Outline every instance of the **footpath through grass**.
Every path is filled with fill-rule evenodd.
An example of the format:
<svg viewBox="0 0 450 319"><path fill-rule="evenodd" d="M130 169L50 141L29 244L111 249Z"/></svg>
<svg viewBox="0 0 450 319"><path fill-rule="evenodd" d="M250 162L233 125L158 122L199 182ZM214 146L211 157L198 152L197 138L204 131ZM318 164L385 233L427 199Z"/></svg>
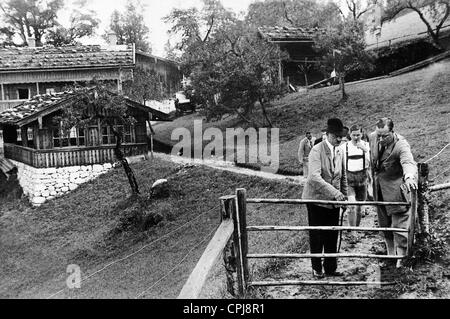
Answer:
<svg viewBox="0 0 450 319"><path fill-rule="evenodd" d="M140 298L175 298L204 250L219 222L219 196L233 194L238 187L247 188L249 197L275 197L298 198L301 193L301 186L216 170L201 166L182 166L155 159L132 164L143 195L148 194L152 183L158 178L168 178L170 186L170 197L153 201L147 199L142 206L129 198L130 192L126 176L121 168L117 168L70 193L47 203L38 208L32 208L23 201L4 200L0 206L0 296L4 298L46 298L61 290L54 298L135 298L148 289ZM306 220L305 209L300 207L254 205L248 208L250 224L304 224ZM283 250L287 247L300 247L305 240L297 234L263 234L249 237L250 250L261 251ZM143 249L138 253L113 265L82 282L81 289L64 289L68 275L65 270L69 264L80 265L83 279L112 262L119 260L173 231L171 235ZM131 226L133 212L137 208L149 213L157 213L163 216L163 221L144 232ZM178 267L162 281L151 287L181 260L191 249L192 251ZM265 267L260 260L255 268ZM194 221L187 226L177 229L190 221ZM218 282L225 283L225 278Z"/></svg>

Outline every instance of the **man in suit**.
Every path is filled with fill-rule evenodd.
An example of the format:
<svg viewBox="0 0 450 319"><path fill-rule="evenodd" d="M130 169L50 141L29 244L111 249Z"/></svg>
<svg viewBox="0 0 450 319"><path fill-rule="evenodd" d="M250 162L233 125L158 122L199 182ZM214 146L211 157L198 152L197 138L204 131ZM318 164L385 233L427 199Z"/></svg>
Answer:
<svg viewBox="0 0 450 319"><path fill-rule="evenodd" d="M311 132L306 132L305 138L302 139L299 145L298 153L298 157L299 161L302 161L303 167L303 175L305 178L308 174L308 165L309 161L308 160L309 154L314 144L315 138L314 136L313 138Z"/></svg>
<svg viewBox="0 0 450 319"><path fill-rule="evenodd" d="M343 130L343 123L337 118L328 119L327 126L327 135L326 139L312 148L309 157L309 174L304 187L302 198L316 200L342 201L346 200L347 192L347 180L343 153L339 146L342 140ZM339 222L340 207L335 205L315 204L307 204L308 216L308 221L310 226L337 226ZM310 248L311 253L336 253L337 247L338 231L318 230L309 231ZM324 277L323 269L326 275L331 276L338 276L343 274L336 271L337 267L337 258L333 257L324 258L323 267L321 258L311 258L313 272L313 276L317 278Z"/></svg>
<svg viewBox="0 0 450 319"><path fill-rule="evenodd" d="M417 189L417 165L413 158L410 147L405 138L393 131L394 124L391 118L381 118L376 125L376 131L371 133L369 137L369 141L371 154L371 161L373 172L373 193L375 201L384 201L401 202L406 200L405 196L409 196L402 191L402 186L407 193L412 189ZM379 227L408 228L411 217L407 206L377 206L378 220ZM407 245L407 233L388 232L384 232L385 241L388 255L406 255ZM400 260L398 260L397 267L401 266Z"/></svg>

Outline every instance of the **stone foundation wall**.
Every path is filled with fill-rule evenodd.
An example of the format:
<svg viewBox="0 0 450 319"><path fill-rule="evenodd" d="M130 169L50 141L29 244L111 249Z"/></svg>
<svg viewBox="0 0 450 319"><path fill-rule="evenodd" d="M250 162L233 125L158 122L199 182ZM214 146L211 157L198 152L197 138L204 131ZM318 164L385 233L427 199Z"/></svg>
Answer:
<svg viewBox="0 0 450 319"><path fill-rule="evenodd" d="M33 205L38 206L46 201L62 195L77 188L81 184L93 179L106 172L112 168L112 164L108 163L102 164L87 165L55 168L35 168L20 162L11 160L18 169L18 179L24 193Z"/></svg>

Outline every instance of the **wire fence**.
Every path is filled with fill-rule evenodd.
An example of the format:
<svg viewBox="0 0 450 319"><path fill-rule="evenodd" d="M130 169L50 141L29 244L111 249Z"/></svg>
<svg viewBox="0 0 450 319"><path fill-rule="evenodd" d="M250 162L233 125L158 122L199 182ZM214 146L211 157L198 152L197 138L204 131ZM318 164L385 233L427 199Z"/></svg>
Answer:
<svg viewBox="0 0 450 319"><path fill-rule="evenodd" d="M191 253L206 241L206 239L210 238L213 233L217 230L217 227L216 227L198 243L191 248L177 263L177 264L164 275L162 276L149 287L135 297L135 299L139 299L140 298L144 295L151 289L153 288L159 283L166 278L174 271L189 257Z"/></svg>
<svg viewBox="0 0 450 319"><path fill-rule="evenodd" d="M175 229L164 235L143 246L137 250L129 254L122 258L113 261L84 278L80 282L85 282L94 276L114 265L118 263L126 260L134 256L152 245L169 237L177 232L182 229L190 225L202 217L214 210L218 210L220 206L216 206L200 214L191 220L183 224ZM62 289L46 298L46 299L50 299L65 291L67 289L65 288Z"/></svg>
<svg viewBox="0 0 450 319"><path fill-rule="evenodd" d="M450 144L450 143L447 143L440 151L429 159L424 162L424 163L428 163L429 162L440 155Z"/></svg>

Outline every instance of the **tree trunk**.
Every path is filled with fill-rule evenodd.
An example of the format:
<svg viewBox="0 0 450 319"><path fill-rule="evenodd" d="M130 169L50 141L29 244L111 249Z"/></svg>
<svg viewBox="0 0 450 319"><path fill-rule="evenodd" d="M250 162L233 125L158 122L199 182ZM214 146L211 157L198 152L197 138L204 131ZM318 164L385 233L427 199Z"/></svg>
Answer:
<svg viewBox="0 0 450 319"><path fill-rule="evenodd" d="M113 134L115 135L116 139L116 146L114 150L115 155L116 157L121 163L128 178L128 179L132 192L133 195L140 194L138 185L133 171L130 166L121 149L122 136L122 132L118 132L117 130L113 129Z"/></svg>
<svg viewBox="0 0 450 319"><path fill-rule="evenodd" d="M348 96L345 90L345 82L344 75L342 74L339 75L340 82L340 86L342 94L341 102L345 102L347 100Z"/></svg>
<svg viewBox="0 0 450 319"><path fill-rule="evenodd" d="M263 103L262 99L259 99L260 104L262 109L263 114L270 128L274 127L273 126L271 121L267 114L264 103Z"/></svg>

